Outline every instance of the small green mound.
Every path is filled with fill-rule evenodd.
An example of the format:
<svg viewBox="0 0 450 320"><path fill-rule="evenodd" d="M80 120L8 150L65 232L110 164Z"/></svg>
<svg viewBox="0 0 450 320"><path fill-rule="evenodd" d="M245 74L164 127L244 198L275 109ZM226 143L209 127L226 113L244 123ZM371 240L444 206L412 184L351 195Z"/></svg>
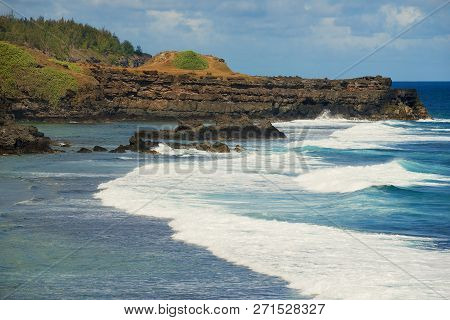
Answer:
<svg viewBox="0 0 450 320"><path fill-rule="evenodd" d="M69 90L76 91L78 86L75 78L71 75L69 71L65 72L53 67L39 65L33 56L24 49L8 43L0 41L0 55L2 59L0 66L0 95L10 98L15 98L23 96L24 94L37 99L41 99L49 102L52 106L56 107L62 97L64 97Z"/></svg>
<svg viewBox="0 0 450 320"><path fill-rule="evenodd" d="M188 50L190 51L184 51L177 53L173 61L173 65L177 68L181 69L194 70L203 70L208 68L208 63L206 59L199 54L193 51Z"/></svg>

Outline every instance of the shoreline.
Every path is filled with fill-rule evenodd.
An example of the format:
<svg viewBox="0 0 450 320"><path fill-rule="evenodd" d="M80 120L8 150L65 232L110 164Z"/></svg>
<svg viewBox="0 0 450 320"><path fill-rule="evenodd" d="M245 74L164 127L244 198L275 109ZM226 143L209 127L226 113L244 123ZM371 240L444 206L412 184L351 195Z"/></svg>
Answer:
<svg viewBox="0 0 450 320"><path fill-rule="evenodd" d="M52 262L54 257L63 256L67 253L60 248L70 250L75 246L81 246L88 238L95 237L95 245L84 248L74 258L75 267L67 269L56 268L52 273L46 273L39 279L8 298L12 300L23 299L130 299L134 300L147 299L216 299L220 300L233 299L307 299L288 287L288 283L278 277L262 274L217 257L204 248L173 239L173 231L170 227L168 219L131 215L123 210L104 205L93 196L99 191L98 186L118 178L102 176L97 178L86 172L67 180L57 176L66 170L74 171L70 164L70 154L64 154L66 164L62 167L45 170L47 178L30 190L39 194L23 200L31 203L15 202L8 210L8 215L1 215L3 224L12 220L4 231L2 245L6 246L12 241L22 240L15 247L32 251L29 255L36 259L42 255L49 260L36 260L43 264ZM5 258L0 269L0 288L13 288L27 279L28 270L36 261L21 264L13 274L9 273L13 265ZM30 168L25 158L12 166L17 169L26 164L26 171L20 175L28 178L29 174L41 167L37 164ZM77 268L78 263L87 264L86 256L97 256L93 267ZM98 237L98 231L108 227L118 220L122 220L103 237ZM121 170L119 178L136 169L136 163L130 160L127 171ZM39 235L39 231L47 236L29 244L31 235ZM127 261L133 272L129 272L121 268L123 261ZM52 213L48 209L48 202L60 209ZM111 282L104 272L113 273L115 282ZM46 290L48 282L60 290ZM12 164L15 159L1 158L0 160ZM75 192L87 185L88 189L82 193ZM51 196L46 192L42 194L42 187L52 192ZM173 270L177 270L177 278L171 278ZM7 251L0 250L6 257L18 255L7 255ZM218 279L225 279L220 284L214 284ZM60 189L55 189L52 185L57 182ZM48 155L39 155L44 162ZM167 264L167 273L160 269ZM74 199L79 205L73 207ZM65 276L65 272L70 272L70 277ZM72 205L63 203L70 200ZM101 252L97 252L97 248L101 248Z"/></svg>

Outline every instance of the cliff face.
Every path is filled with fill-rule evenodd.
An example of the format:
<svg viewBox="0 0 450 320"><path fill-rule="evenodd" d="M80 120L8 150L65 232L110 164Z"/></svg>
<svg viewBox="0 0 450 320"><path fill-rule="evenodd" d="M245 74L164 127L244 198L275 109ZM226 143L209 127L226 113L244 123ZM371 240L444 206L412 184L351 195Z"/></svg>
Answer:
<svg viewBox="0 0 450 320"><path fill-rule="evenodd" d="M104 119L156 119L213 118L219 114L234 115L246 115L257 118L270 117L283 119L306 118L314 118L328 109L332 115L339 115L344 117L376 120L383 119L400 119L411 120L429 117L428 113L418 97L415 90L407 89L391 89L391 79L379 77L369 77L345 80L305 79L294 77L229 77L197 76L186 74L176 75L151 71L136 72L125 69L90 66L90 73L97 83L81 90L77 94L69 92L58 108L52 108L42 101L26 99L14 100L2 100L18 118L45 119L99 120Z"/></svg>

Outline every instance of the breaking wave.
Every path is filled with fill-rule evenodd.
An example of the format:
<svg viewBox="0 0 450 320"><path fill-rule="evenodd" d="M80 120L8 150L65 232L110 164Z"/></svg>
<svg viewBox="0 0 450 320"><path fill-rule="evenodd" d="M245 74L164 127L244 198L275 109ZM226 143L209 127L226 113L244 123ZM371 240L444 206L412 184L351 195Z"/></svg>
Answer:
<svg viewBox="0 0 450 320"><path fill-rule="evenodd" d="M407 142L440 141L450 141L450 137L428 134L418 134L414 132L414 128L407 128L389 125L387 123L373 122L367 123L359 123L347 128L335 130L328 137L319 139L307 139L302 142L302 146L308 146L335 149L390 149L394 145L398 145Z"/></svg>
<svg viewBox="0 0 450 320"><path fill-rule="evenodd" d="M421 173L408 171L397 161L393 161L388 163L363 166L348 166L318 169L299 176L295 179L301 188L308 191L318 193L345 193L357 191L372 187L387 186L405 187L416 186L437 186L449 183L449 178L433 174Z"/></svg>
<svg viewBox="0 0 450 320"><path fill-rule="evenodd" d="M444 295L450 296L450 279L447 274L450 267L450 252L442 251L424 250L411 245L417 241L428 242L432 240L411 237L348 231L337 228L301 223L292 223L248 217L236 212L236 207L249 205L241 202L239 195L245 193L263 194L274 191L274 184L290 189L298 188L298 178L291 176L263 171L266 177L251 170L236 170L228 173L223 159L218 161L213 180L210 172L205 172L202 162L170 162L165 164L165 170L159 170L163 163L153 163L136 169L123 177L100 185L96 196L107 206L113 206L132 214L168 219L174 239L205 248L217 256L233 263L247 267L256 272L282 278L288 282L289 286L308 296L320 298L363 299L401 299L440 298ZM394 163L390 163L386 169L402 170ZM189 166L189 174L179 174L183 166ZM297 210L309 210L300 204Z"/></svg>

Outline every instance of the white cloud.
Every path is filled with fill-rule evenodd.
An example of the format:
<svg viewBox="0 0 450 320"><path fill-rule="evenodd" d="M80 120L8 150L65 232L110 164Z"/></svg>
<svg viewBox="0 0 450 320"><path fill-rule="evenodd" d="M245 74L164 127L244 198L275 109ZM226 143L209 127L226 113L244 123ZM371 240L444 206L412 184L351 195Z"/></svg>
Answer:
<svg viewBox="0 0 450 320"><path fill-rule="evenodd" d="M422 11L419 8L411 6L403 6L397 7L391 4L387 4L380 7L380 12L385 15L386 22L387 26L392 27L405 27L421 19L424 15Z"/></svg>
<svg viewBox="0 0 450 320"><path fill-rule="evenodd" d="M147 10L146 14L155 20L151 22L152 27L160 31L169 31L173 30L177 28L187 28L189 31L197 33L206 33L211 26L211 22L208 20L200 17L196 18L188 17L182 13L174 10L163 11L157 10Z"/></svg>
<svg viewBox="0 0 450 320"><path fill-rule="evenodd" d="M318 24L311 27L311 40L313 43L339 50L366 49L373 49L389 39L389 34L385 33L375 33L368 36L354 35L350 26L342 26L336 24L336 18L332 17L328 17L320 19Z"/></svg>

